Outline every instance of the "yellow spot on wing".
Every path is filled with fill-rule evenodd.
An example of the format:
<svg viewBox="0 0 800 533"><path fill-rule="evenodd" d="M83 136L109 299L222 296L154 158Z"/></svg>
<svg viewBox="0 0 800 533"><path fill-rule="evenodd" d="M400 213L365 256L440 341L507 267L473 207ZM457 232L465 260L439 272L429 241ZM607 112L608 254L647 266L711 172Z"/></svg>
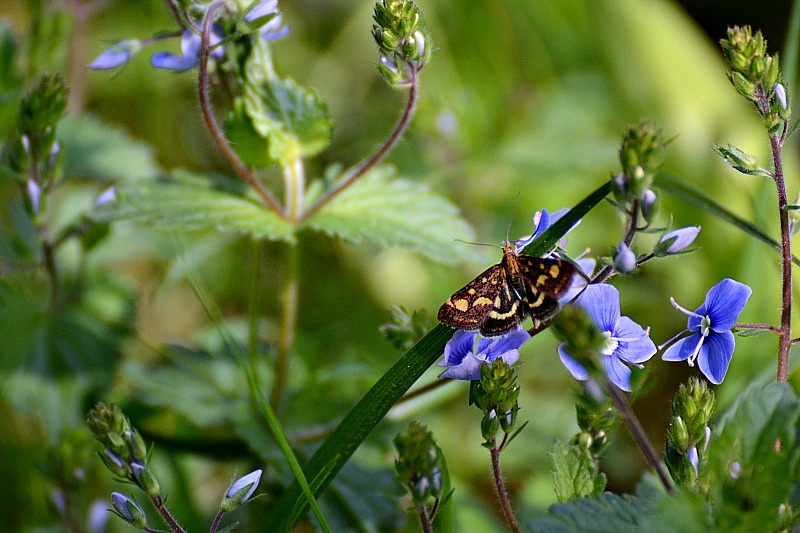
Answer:
<svg viewBox="0 0 800 533"><path fill-rule="evenodd" d="M452 304L458 311L465 312L469 309L469 304L467 300L463 299L459 299L452 303Z"/></svg>
<svg viewBox="0 0 800 533"><path fill-rule="evenodd" d="M492 300L486 297L479 297L474 301L472 305L473 307L477 306L481 306L492 305Z"/></svg>
<svg viewBox="0 0 800 533"><path fill-rule="evenodd" d="M550 273L551 277L556 278L559 276L560 270L559 266L557 264L553 264L550 268Z"/></svg>

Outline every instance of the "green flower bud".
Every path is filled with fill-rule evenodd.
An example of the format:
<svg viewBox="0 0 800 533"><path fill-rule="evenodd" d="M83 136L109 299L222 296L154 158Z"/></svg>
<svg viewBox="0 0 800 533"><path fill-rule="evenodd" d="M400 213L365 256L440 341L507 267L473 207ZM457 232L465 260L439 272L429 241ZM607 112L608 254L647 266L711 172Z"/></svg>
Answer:
<svg viewBox="0 0 800 533"><path fill-rule="evenodd" d="M439 449L434 440L430 431L424 426L416 422L412 422L406 431L395 436L394 444L399 456L395 461L395 467L400 481L409 491L415 506L424 506L429 498L437 499L441 496L442 484L442 474L439 462Z"/></svg>
<svg viewBox="0 0 800 533"><path fill-rule="evenodd" d="M99 453L100 458L105 465L115 476L122 477L126 477L128 470L127 464L120 456L107 447L102 453Z"/></svg>
<svg viewBox="0 0 800 533"><path fill-rule="evenodd" d="M160 496L160 486L158 481L152 471L147 465L135 461L130 464L133 479L136 484L151 497L155 497Z"/></svg>
<svg viewBox="0 0 800 533"><path fill-rule="evenodd" d="M230 512L243 504L249 500L256 489L260 481L262 473L262 469L258 469L232 482L228 488L219 508L222 512Z"/></svg>
<svg viewBox="0 0 800 533"><path fill-rule="evenodd" d="M136 502L123 494L118 492L112 492L111 500L115 513L124 520L134 526L140 529L147 527L146 517L142 509Z"/></svg>
<svg viewBox="0 0 800 533"><path fill-rule="evenodd" d="M134 429L127 429L122 433L122 438L125 443L127 448L130 452L130 457L135 460L140 461L145 461L147 457L147 448L140 434Z"/></svg>
<svg viewBox="0 0 800 533"><path fill-rule="evenodd" d="M745 152L728 143L727 149L713 144L714 150L723 158L725 162L740 172L749 175L763 175L763 170L760 166L757 158L754 156Z"/></svg>

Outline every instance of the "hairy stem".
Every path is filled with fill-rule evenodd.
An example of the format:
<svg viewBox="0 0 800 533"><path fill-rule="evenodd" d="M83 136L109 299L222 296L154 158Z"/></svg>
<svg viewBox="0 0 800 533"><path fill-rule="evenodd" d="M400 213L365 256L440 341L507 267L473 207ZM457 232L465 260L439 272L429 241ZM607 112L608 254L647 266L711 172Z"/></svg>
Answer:
<svg viewBox="0 0 800 533"><path fill-rule="evenodd" d="M173 532L174 533L186 533L184 529L180 526L165 506L163 500L160 496L155 496L150 498L154 506Z"/></svg>
<svg viewBox="0 0 800 533"><path fill-rule="evenodd" d="M408 64L410 74L408 99L403 113L389 136L379 148L368 158L352 171L348 177L340 181L338 185L322 197L303 214L301 220L306 219L325 205L358 180L369 170L383 160L399 141L410 123L415 110L418 92L418 72L413 64Z"/></svg>
<svg viewBox="0 0 800 533"><path fill-rule="evenodd" d="M626 246L630 246L637 231L639 206L640 202L638 199L632 200L630 213L627 221L625 234L623 240ZM590 283L595 284L604 282L614 274L614 267L610 265L605 267L593 277Z"/></svg>
<svg viewBox="0 0 800 533"><path fill-rule="evenodd" d="M232 149L216 121L210 101L209 90L208 66L210 50L210 38L214 17L217 10L224 6L224 2L218 1L211 5L207 10L202 29L202 42L199 57L198 96L203 117L211 135L215 143L223 155L236 172L251 188L257 192L266 206L283 217L286 218L280 205L274 197L253 174L250 170Z"/></svg>
<svg viewBox="0 0 800 533"><path fill-rule="evenodd" d="M665 471L657 454L653 446L636 416L633 412L630 405L625 396L615 385L606 379L604 384L615 405L622 415L631 434L642 450L647 460L651 464L660 480L667 492L673 492L674 488L671 480Z"/></svg>
<svg viewBox="0 0 800 533"><path fill-rule="evenodd" d="M774 168L774 176L778 197L781 239L782 287L781 317L778 356L777 381L782 382L787 382L789 350L791 346L792 279L792 258L789 213L786 207L788 203L783 170L780 139L777 134L771 134L770 139Z"/></svg>
<svg viewBox="0 0 800 533"><path fill-rule="evenodd" d="M292 353L296 334L296 327L298 307L298 252L296 244L286 243L285 248L283 285L281 292L281 318L279 338L275 364L273 385L270 397L270 404L275 413L279 412L282 399L288 376L289 364L289 359Z"/></svg>
<svg viewBox="0 0 800 533"><path fill-rule="evenodd" d="M513 533L520 533L520 528L512 508L511 507L505 487L500 468L500 450L496 444L496 438L491 442L494 444L491 449L492 467L497 492L500 499L502 508L510 529Z"/></svg>
<svg viewBox="0 0 800 533"><path fill-rule="evenodd" d="M216 533L217 530L222 517L224 513L221 509L217 513L209 530L209 533Z"/></svg>

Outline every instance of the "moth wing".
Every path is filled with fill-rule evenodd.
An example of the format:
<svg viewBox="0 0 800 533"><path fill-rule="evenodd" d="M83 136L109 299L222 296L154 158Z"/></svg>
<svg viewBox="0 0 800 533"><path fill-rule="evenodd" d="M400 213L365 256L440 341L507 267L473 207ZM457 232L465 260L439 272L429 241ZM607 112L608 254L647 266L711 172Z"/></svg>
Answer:
<svg viewBox="0 0 800 533"><path fill-rule="evenodd" d="M506 285L504 269L500 264L496 264L486 270L450 297L440 308L438 314L439 321L453 328L468 330L475 330L480 328L494 308L498 297Z"/></svg>
<svg viewBox="0 0 800 533"><path fill-rule="evenodd" d="M522 309L532 317L534 329L539 330L541 325L553 318L560 308L558 297L569 289L574 274L576 270L572 264L559 259L543 258L520 256L518 260L522 287L519 288L523 296Z"/></svg>
<svg viewBox="0 0 800 533"><path fill-rule="evenodd" d="M491 310L479 330L483 336L495 336L503 334L514 328L524 319L526 311L521 300L522 295L512 286L509 279L503 276L503 286L496 296L493 309Z"/></svg>

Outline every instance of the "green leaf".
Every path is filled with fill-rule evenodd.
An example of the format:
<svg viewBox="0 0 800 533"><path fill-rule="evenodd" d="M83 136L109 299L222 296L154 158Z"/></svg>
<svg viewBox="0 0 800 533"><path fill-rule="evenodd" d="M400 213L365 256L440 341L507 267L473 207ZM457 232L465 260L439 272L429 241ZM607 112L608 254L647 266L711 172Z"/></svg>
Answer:
<svg viewBox="0 0 800 533"><path fill-rule="evenodd" d="M91 218L98 221L130 220L149 224L162 229L179 230L204 230L213 229L249 235L253 237L295 242L294 226L276 213L254 200L225 191L184 184L155 182L146 184L119 187L116 191L116 200L100 205L89 214Z"/></svg>
<svg viewBox="0 0 800 533"><path fill-rule="evenodd" d="M264 168L270 165L268 146L267 140L261 137L254 127L244 108L244 104L241 98L237 98L225 124L224 128L225 134L231 146L247 166Z"/></svg>
<svg viewBox="0 0 800 533"><path fill-rule="evenodd" d="M313 156L329 146L333 126L330 120L326 105L319 100L317 94L300 87L290 80L281 80L274 74L269 57L268 44L259 38L247 66L247 77L244 89L244 100L245 110L256 132L269 142L269 156L277 162L289 162L301 157Z"/></svg>
<svg viewBox="0 0 800 533"><path fill-rule="evenodd" d="M155 178L160 171L153 154L153 150L148 144L132 139L125 131L107 124L98 118L88 115L68 115L59 124L59 139L63 146L65 175L69 177L79 177L96 179L102 182L129 181Z"/></svg>
<svg viewBox="0 0 800 533"><path fill-rule="evenodd" d="M443 263L456 264L477 253L453 239L457 238L470 239L473 235L472 229L458 214L457 208L443 197L433 194L426 185L399 179L391 179L394 171L389 167L380 167L372 171L332 200L309 218L304 225L318 231L356 243L366 240L381 246L398 246L415 251L429 258Z"/></svg>
<svg viewBox="0 0 800 533"><path fill-rule="evenodd" d="M795 485L799 473L800 451L797 447L798 421L800 417L800 402L789 384L772 382L766 385L753 384L740 394L735 403L712 430L712 438L708 452L708 468L715 521L723 531L775 531L780 529L779 515L776 511L780 505L789 502L796 489ZM738 463L738 471L735 476L731 474L734 462Z"/></svg>
<svg viewBox="0 0 800 533"><path fill-rule="evenodd" d="M435 327L387 371L348 414L308 461L303 470L314 494L318 494L325 488L375 426L380 422L389 410L431 365L442 355L446 342L452 337L454 330L440 324ZM282 495L269 519L260 530L264 533L290 531L295 523L304 515L308 508L308 503L297 483L293 483ZM551 242L557 242L574 223L576 219L583 216L610 192L610 183L606 182L587 197L528 247L537 252Z"/></svg>
<svg viewBox="0 0 800 533"><path fill-rule="evenodd" d="M599 472L597 465L593 459L591 454L586 448L576 445L568 445L556 440L549 454L551 462L554 487L559 502L564 502L584 497L595 496L603 491L607 480L605 474Z"/></svg>
<svg viewBox="0 0 800 533"><path fill-rule="evenodd" d="M549 517L533 521L532 530L537 532L582 533L588 532L597 533L620 533L653 531L648 528L651 521L649 517L653 512L653 505L651 501L633 496L628 495L620 496L610 493L603 493L594 498L585 498L566 503L555 504L549 508Z"/></svg>
<svg viewBox="0 0 800 533"><path fill-rule="evenodd" d="M671 194L676 197L696 206L725 221L767 244L775 250L780 253L780 244L759 227L731 212L701 191L684 182L677 177L661 173L655 180L655 185L662 190ZM800 259L793 255L793 262L800 267Z"/></svg>

